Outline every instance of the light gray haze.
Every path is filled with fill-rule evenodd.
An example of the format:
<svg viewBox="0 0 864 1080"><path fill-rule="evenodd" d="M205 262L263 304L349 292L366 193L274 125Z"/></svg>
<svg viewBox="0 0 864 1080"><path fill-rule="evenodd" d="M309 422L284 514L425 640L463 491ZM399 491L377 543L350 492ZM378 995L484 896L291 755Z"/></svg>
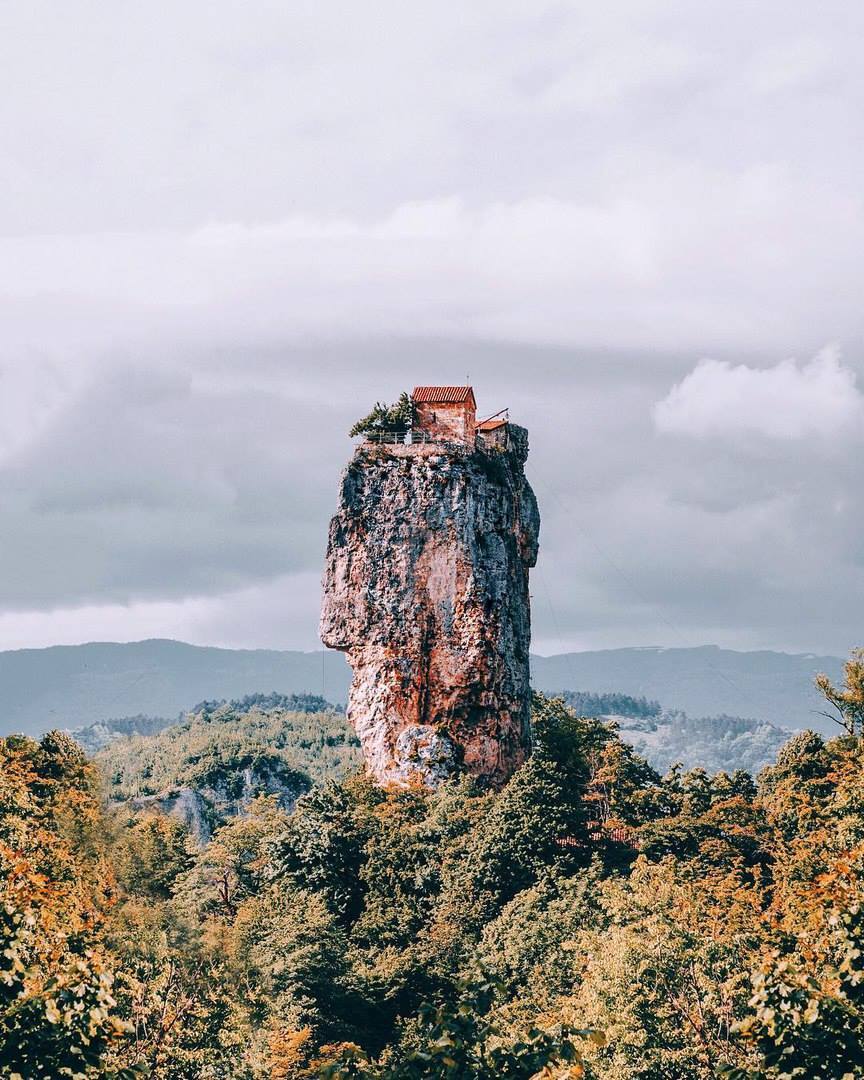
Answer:
<svg viewBox="0 0 864 1080"><path fill-rule="evenodd" d="M179 4L6 1L0 16L0 648L158 636L219 645L314 648L325 529L350 445L346 428L376 399L391 399L416 382L474 382L482 412L507 407L532 433L529 469L542 509L541 563L532 580L536 652L643 644L723 646L842 653L864 641L864 272L863 7L854 0L808 4L733 2L326 2L187 0Z"/></svg>

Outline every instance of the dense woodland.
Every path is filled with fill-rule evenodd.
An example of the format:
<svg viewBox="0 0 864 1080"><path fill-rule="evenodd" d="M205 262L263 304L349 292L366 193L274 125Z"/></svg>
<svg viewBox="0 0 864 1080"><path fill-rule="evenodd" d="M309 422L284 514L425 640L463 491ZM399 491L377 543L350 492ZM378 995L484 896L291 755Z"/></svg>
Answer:
<svg viewBox="0 0 864 1080"><path fill-rule="evenodd" d="M202 702L178 721L148 717L127 717L92 725L72 732L76 740L92 755L106 776L111 799L126 799L139 795L153 795L170 788L200 785L204 773L234 775L242 765L268 760L307 774L315 782L340 778L362 763L359 745L341 707L334 706L317 695L252 694L236 700ZM755 774L773 759L790 734L768 723L729 716L693 718L678 710L664 710L659 703L618 693L599 694L565 691L558 694L579 716L613 719L622 738L662 773L679 761L687 768L702 767L711 772L743 769Z"/></svg>
<svg viewBox="0 0 864 1080"><path fill-rule="evenodd" d="M595 693L580 691L562 690L554 695L562 698L564 702L581 716L590 717L613 715L656 720L662 714L662 707L658 701L648 700L644 697L636 698L620 693Z"/></svg>
<svg viewBox="0 0 864 1080"><path fill-rule="evenodd" d="M317 783L342 777L348 770L358 768L362 760L358 743L343 714L319 698L310 698L310 707L301 711L293 698L283 699L281 695L254 695L236 702L204 702L180 722L152 736L136 736L110 743L95 756L105 777L110 799L126 799L138 795L153 795L173 786L195 787L235 776L239 770L266 762L305 773Z"/></svg>
<svg viewBox="0 0 864 1080"><path fill-rule="evenodd" d="M299 1080L312 1077L653 1080L862 1078L864 1029L864 654L848 662L845 686L821 685L827 706L841 725L832 741L807 731L792 738L759 777L673 768L662 778L603 721L581 718L561 700L535 699L535 753L501 791L485 791L463 778L436 791L378 789L357 773L337 781L323 777L287 814L273 797L259 797L199 847L174 819L109 803L105 779L68 734L0 741L0 846L3 942L0 953L0 1069L6 1077L124 1077Z"/></svg>

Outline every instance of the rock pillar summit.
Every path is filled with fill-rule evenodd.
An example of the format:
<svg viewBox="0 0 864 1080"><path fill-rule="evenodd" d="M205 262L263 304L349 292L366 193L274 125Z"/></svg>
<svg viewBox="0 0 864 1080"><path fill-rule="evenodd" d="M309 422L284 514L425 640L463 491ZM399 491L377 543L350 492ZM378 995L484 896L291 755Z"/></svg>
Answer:
<svg viewBox="0 0 864 1080"><path fill-rule="evenodd" d="M380 406L359 426L366 435L343 474L338 509L330 524L320 631L325 646L344 651L354 672L347 713L360 739L367 766L378 782L404 784L417 780L429 787L462 770L499 785L521 764L530 748L529 689L530 618L527 570L536 563L539 527L538 505L523 470L528 450L527 432L500 414L478 424L473 390L466 387L418 387L391 410Z"/></svg>

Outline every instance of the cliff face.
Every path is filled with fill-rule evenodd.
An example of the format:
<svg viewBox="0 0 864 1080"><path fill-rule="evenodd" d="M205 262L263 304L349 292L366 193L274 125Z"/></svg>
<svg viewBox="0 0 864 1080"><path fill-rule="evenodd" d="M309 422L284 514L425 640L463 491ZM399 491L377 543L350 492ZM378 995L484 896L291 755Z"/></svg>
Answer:
<svg viewBox="0 0 864 1080"><path fill-rule="evenodd" d="M432 787L461 768L495 783L503 782L524 759L529 748L529 623L528 569L536 563L539 522L537 503L522 469L527 455L527 431L511 425L508 452L428 445L359 447L343 475L339 508L330 525L320 634L326 646L344 651L354 672L347 713L359 736L368 767L379 782L405 783L415 778Z"/></svg>
<svg viewBox="0 0 864 1080"><path fill-rule="evenodd" d="M231 818L246 814L253 799L259 794L276 795L281 808L288 812L292 810L298 798L312 787L309 779L295 770L267 761L227 772L221 777L210 777L206 783L195 787L186 786L174 787L158 794L133 798L127 804L133 809L172 817L182 822L198 845L203 847L212 837L213 831Z"/></svg>

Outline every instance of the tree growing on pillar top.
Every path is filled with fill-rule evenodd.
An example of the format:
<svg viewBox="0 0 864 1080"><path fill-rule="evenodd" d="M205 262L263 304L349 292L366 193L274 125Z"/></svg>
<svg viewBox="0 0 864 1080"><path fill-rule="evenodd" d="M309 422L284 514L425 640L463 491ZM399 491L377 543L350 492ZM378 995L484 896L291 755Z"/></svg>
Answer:
<svg viewBox="0 0 864 1080"><path fill-rule="evenodd" d="M411 429L414 418L414 405L410 395L404 391L392 406L377 402L369 414L356 422L349 432L350 437L361 436L368 436L381 433L404 435Z"/></svg>

